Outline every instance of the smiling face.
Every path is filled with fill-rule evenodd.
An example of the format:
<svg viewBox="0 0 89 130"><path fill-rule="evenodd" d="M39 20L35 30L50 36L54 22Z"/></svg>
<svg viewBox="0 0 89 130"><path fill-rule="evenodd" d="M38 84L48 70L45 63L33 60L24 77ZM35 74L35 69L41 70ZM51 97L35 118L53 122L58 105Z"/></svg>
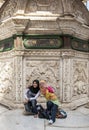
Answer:
<svg viewBox="0 0 89 130"><path fill-rule="evenodd" d="M35 82L33 82L33 87L36 88L38 87L38 84Z"/></svg>
<svg viewBox="0 0 89 130"><path fill-rule="evenodd" d="M34 80L32 85L35 89L36 88L38 87L39 89L39 81L38 80Z"/></svg>

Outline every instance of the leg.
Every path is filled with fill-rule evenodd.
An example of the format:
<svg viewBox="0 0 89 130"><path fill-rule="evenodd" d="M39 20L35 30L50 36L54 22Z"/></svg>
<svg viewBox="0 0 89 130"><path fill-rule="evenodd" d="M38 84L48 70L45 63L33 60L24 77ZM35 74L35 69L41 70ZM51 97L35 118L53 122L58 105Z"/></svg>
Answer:
<svg viewBox="0 0 89 130"><path fill-rule="evenodd" d="M31 112L31 102L26 103L24 104L25 108L25 111L30 112Z"/></svg>
<svg viewBox="0 0 89 130"><path fill-rule="evenodd" d="M53 122L55 122L56 116L56 114L58 110L58 106L55 104L54 103L51 109L51 118Z"/></svg>
<svg viewBox="0 0 89 130"><path fill-rule="evenodd" d="M34 114L38 114L37 107L36 108L37 101L35 100L31 100L32 108L32 110Z"/></svg>
<svg viewBox="0 0 89 130"><path fill-rule="evenodd" d="M51 101L47 101L47 111L51 112L51 107L52 109L53 103Z"/></svg>
<svg viewBox="0 0 89 130"><path fill-rule="evenodd" d="M54 123L56 118L56 114L58 110L58 106L52 102L50 101L48 101L47 104L47 110L50 114L51 115L50 118L51 122L53 122Z"/></svg>

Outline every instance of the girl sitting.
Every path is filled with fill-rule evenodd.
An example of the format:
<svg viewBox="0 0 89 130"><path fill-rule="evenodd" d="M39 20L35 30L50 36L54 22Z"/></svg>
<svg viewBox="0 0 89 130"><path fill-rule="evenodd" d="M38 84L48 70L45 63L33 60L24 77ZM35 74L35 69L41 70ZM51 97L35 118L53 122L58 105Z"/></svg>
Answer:
<svg viewBox="0 0 89 130"><path fill-rule="evenodd" d="M50 86L51 87L47 86L47 85L45 81L43 80L41 80L40 83L40 91L44 96L47 100L47 111L51 112L50 113L50 117L49 124L53 124L55 122L56 116L56 115L58 111L59 102L57 97L55 93L54 92L53 88Z"/></svg>
<svg viewBox="0 0 89 130"><path fill-rule="evenodd" d="M32 86L28 86L26 89L25 93L24 97L25 95L25 100L24 104L25 106L25 110L28 112L30 112L37 115L38 113L36 105L37 103L36 99L37 99L40 94L39 81L38 80L34 80Z"/></svg>

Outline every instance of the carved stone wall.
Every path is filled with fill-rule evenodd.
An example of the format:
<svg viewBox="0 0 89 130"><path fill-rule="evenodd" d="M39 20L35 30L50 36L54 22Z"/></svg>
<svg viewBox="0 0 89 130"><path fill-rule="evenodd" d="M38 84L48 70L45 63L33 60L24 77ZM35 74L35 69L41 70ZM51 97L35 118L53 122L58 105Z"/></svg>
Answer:
<svg viewBox="0 0 89 130"><path fill-rule="evenodd" d="M83 104L87 103L89 99L89 55L88 53L73 51L75 50L58 50L60 49L52 50L54 49L47 50L43 49L43 50L38 49L36 50L34 49L29 51L25 50L19 51L21 50L13 50L9 52L10 53L6 52L0 54L0 102L6 104L6 105L15 107L22 103L23 103L24 95L24 91L27 85L33 83L31 82L35 79L41 80L42 79L46 80L48 84L52 85L55 89L57 95L60 101L65 107L69 107L74 108ZM44 100L43 99L39 100L44 102Z"/></svg>
<svg viewBox="0 0 89 130"><path fill-rule="evenodd" d="M48 84L53 86L54 87L56 92L57 92L59 98L60 95L58 90L60 89L60 81L59 83L60 79L60 74L59 70L60 66L60 61L56 59L53 60L52 57L50 60L48 56L48 59L44 58L42 60L40 56L39 59L35 59L37 58L33 59L35 60L25 57L24 66L24 78L25 76L24 81L25 84L24 85L25 88L28 84L32 84L32 82L34 79L45 80Z"/></svg>
<svg viewBox="0 0 89 130"><path fill-rule="evenodd" d="M16 89L15 85L16 87L15 82L15 70L14 72L15 67L14 63L15 61L13 56L11 55L13 54L8 54L6 51L4 54L0 54L0 102L9 106L13 104L16 100Z"/></svg>
<svg viewBox="0 0 89 130"><path fill-rule="evenodd" d="M79 106L89 101L89 53L80 52L67 48L67 43L65 43L67 50L63 50L63 48L57 49L34 49L26 48L23 40L25 34L32 35L51 35L49 34L56 35L65 35L67 34L72 36L86 41L86 45L79 42L80 43L76 45L82 46L80 49L82 51L88 47L89 40L89 12L80 0L7 0L0 9L0 40L2 43L5 38L13 37L14 41L14 46L12 51L6 52L1 52L0 55L0 98L1 102L8 104L11 106L15 106L22 103L23 99L24 91L25 87L35 79L44 79L55 88L57 94L59 99L65 107L74 107ZM71 46L71 38L68 44ZM75 49L79 49L75 46L72 46ZM19 37L14 36L19 34ZM50 43L53 43L52 39ZM88 52L88 48L86 52ZM32 42L35 43L37 42Z"/></svg>
<svg viewBox="0 0 89 130"><path fill-rule="evenodd" d="M79 60L81 61L77 60L74 60L73 63L74 72L73 73L73 97L76 96L76 97L80 95L82 95L80 96L84 95L88 93L88 86L87 88L88 82L88 70L87 72L88 68L88 61L86 60Z"/></svg>
<svg viewBox="0 0 89 130"><path fill-rule="evenodd" d="M63 75L62 78L62 83L63 93L63 97L62 101L66 104L68 102L70 107L73 108L74 108L81 105L85 103L89 100L89 72L89 55L88 55L85 53L83 53L71 51L71 52L67 53L69 52L62 52L62 60L63 58L62 65L62 70L63 68L62 75Z"/></svg>
<svg viewBox="0 0 89 130"><path fill-rule="evenodd" d="M10 93L11 91L13 95L14 93L13 94L14 90L14 87L13 89L14 85L14 81L13 66L13 61L9 59L7 61L5 60L0 61L0 93L4 93L5 94L5 98L11 99L10 98ZM12 101L14 98L13 96Z"/></svg>

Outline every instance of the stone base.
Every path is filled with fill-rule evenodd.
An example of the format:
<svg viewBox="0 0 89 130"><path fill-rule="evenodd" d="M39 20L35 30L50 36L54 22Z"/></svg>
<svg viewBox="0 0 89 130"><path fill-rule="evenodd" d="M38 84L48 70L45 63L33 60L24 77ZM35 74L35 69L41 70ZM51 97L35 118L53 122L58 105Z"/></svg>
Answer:
<svg viewBox="0 0 89 130"><path fill-rule="evenodd" d="M85 105L88 101L88 97L84 98L83 98L70 102L72 103L64 103L62 104L62 108L67 108L71 110L74 110L78 108L79 107L84 105L85 107ZM89 104L88 103L88 105L89 105Z"/></svg>

